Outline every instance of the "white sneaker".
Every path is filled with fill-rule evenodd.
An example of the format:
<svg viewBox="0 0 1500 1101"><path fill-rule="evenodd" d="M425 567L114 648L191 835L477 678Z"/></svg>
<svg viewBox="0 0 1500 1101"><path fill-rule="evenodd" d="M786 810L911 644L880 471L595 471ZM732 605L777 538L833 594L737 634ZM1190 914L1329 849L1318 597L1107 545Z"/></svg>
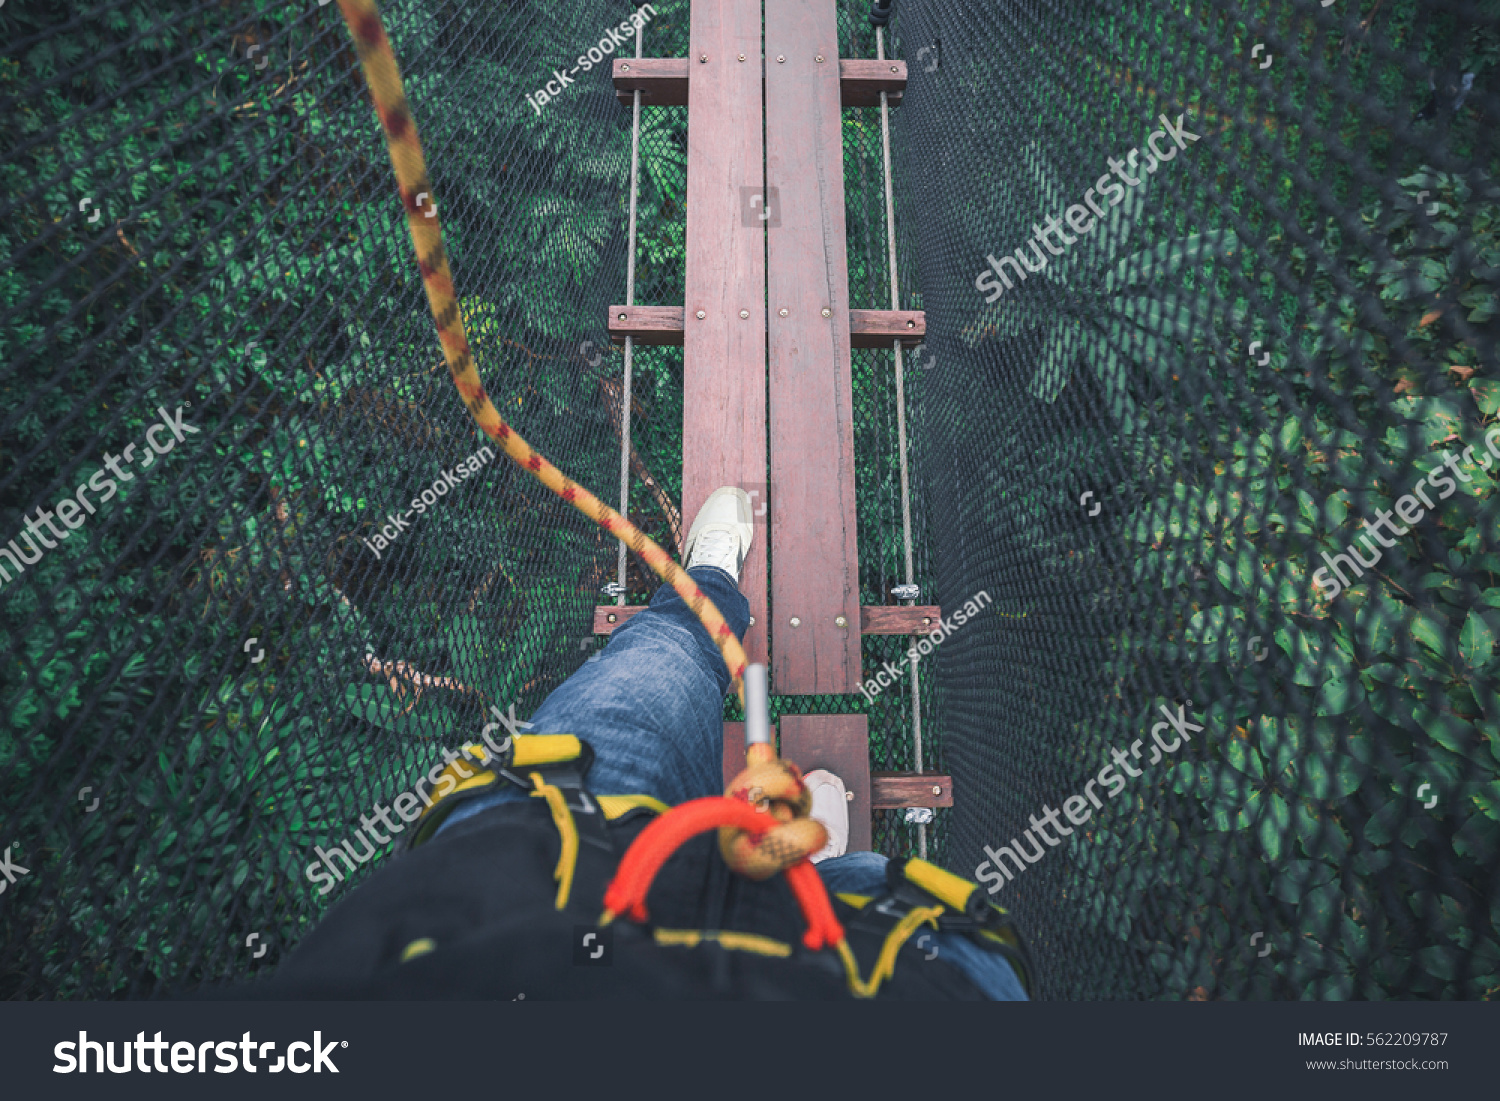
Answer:
<svg viewBox="0 0 1500 1101"><path fill-rule="evenodd" d="M812 807L809 816L824 825L829 838L823 849L808 858L814 864L830 858L844 855L847 850L849 834L849 816L848 799L844 783L839 777L825 770L817 769L804 775L804 782L812 793Z"/></svg>
<svg viewBox="0 0 1500 1101"><path fill-rule="evenodd" d="M752 512L748 493L736 487L725 486L715 490L709 497L693 521L684 546L684 568L689 569L699 566L714 566L730 574L738 584L739 574L753 537Z"/></svg>

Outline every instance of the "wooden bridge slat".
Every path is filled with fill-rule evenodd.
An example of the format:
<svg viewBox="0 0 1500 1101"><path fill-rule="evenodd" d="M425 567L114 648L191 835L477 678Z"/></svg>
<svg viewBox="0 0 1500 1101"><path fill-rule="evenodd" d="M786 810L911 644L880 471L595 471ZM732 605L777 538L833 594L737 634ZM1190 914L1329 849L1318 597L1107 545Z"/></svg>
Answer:
<svg viewBox="0 0 1500 1101"><path fill-rule="evenodd" d="M614 59L612 69L612 77L618 101L625 107L633 105L633 91L641 89L643 106L681 106L689 103L690 58L670 58ZM839 63L841 103L843 107L879 107L879 92L886 91L888 106L899 106L907 81L907 67L904 61L878 61L871 59L841 59Z"/></svg>
<svg viewBox="0 0 1500 1101"><path fill-rule="evenodd" d="M835 7L829 1L765 0L765 115L767 187L778 192L781 226L767 233L770 382L772 584L772 690L780 694L853 693L860 682L859 578L856 521L842 126L838 65Z"/></svg>
<svg viewBox="0 0 1500 1101"><path fill-rule="evenodd" d="M767 484L766 426L765 223L746 224L741 215L743 188L759 191L764 183L760 65L736 57L759 58L762 25L758 7L724 0L701 0L690 7L690 58L709 57L688 67L691 103L688 120L684 355L683 522L687 526L713 490L726 484L757 491L763 503ZM746 634L745 646L750 662L766 662L768 532L759 525L740 579L755 623Z"/></svg>

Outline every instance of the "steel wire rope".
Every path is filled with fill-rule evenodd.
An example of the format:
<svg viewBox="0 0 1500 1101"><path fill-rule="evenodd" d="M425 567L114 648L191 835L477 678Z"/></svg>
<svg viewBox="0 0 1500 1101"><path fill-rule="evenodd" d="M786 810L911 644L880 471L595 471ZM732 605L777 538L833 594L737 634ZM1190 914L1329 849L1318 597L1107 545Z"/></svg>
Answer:
<svg viewBox="0 0 1500 1101"><path fill-rule="evenodd" d="M633 90L630 181L629 188L626 307L634 306L638 195L639 152L641 120L641 91L638 87ZM631 411L633 376L633 337L627 334L624 342L621 410L620 515L629 517L629 478L631 443ZM618 589L615 604L623 606L626 602L627 558L626 545L622 540L618 548ZM635 38L635 59L643 59L644 25L637 28Z"/></svg>
<svg viewBox="0 0 1500 1101"><path fill-rule="evenodd" d="M896 395L897 430L904 558L904 577L908 592L915 585L912 538L902 346L898 338L893 343ZM880 101L888 266L890 281L891 310L900 310L898 271L895 237L888 94L882 89ZM920 774L923 769L923 753L918 658L911 655L912 722L915 771ZM925 824L918 823L918 856L924 860L927 855L927 838ZM877 60L885 61L884 27L876 25Z"/></svg>

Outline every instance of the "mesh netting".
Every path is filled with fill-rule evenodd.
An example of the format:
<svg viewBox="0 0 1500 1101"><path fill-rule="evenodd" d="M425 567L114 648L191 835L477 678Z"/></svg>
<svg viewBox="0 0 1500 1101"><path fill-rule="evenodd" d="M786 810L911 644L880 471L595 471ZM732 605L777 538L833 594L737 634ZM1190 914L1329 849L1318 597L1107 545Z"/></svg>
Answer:
<svg viewBox="0 0 1500 1101"><path fill-rule="evenodd" d="M920 665L924 768L952 772L958 799L927 833L933 858L971 877L997 857L1048 997L1474 997L1500 988L1495 871L1500 835L1497 498L1485 438L1500 406L1492 317L1500 266L1493 83L1500 42L1493 6L1396 2L941 4L902 0L891 53L911 66L905 101L893 114L902 309L926 309L929 339L906 363L916 583L946 611L985 591L993 604ZM129 0L74 14L14 2L1 9L0 530L0 847L23 872L0 897L0 995L12 998L133 996L269 970L359 875L321 896L302 869L482 727L491 704L525 717L595 649L590 612L614 574L615 545L487 445L454 393L436 343L387 158L347 31L333 4ZM401 3L382 7L420 130L476 364L501 414L568 474L612 501L618 476L621 357L604 332L607 305L624 301L630 126L602 64L538 108L527 97L634 10L626 3ZM862 604L889 604L904 578L892 356L853 353ZM682 351L646 346L634 354L631 518L665 547L681 525ZM636 303L682 305L687 108L644 110ZM843 122L851 306L889 309L879 112L848 108ZM773 697L773 713L868 711L873 769L914 767L910 687L876 697ZM646 28L647 56L686 54L688 4L662 2ZM1401 533L1373 524L1431 473L1432 501ZM1360 534L1362 558L1336 596L1311 576ZM839 14L843 56L876 54L862 3ZM875 847L912 853L916 828L881 811ZM865 668L898 661L907 639L866 637ZM644 603L656 581L632 561L628 601ZM1091 210L1090 230L1045 221ZM1118 784L1097 779L1114 748Z"/></svg>
<svg viewBox="0 0 1500 1101"><path fill-rule="evenodd" d="M947 757L955 776L951 866L991 876L1029 934L1049 997L1476 997L1500 988L1495 873L1500 830L1496 469L1495 317L1500 241L1493 85L1500 44L1493 4L1309 3L902 4L902 53L913 69L898 128L935 365L926 373L927 497L938 589L945 604L987 587L999 612L945 643L941 672ZM1382 523L1430 470L1429 503Z"/></svg>

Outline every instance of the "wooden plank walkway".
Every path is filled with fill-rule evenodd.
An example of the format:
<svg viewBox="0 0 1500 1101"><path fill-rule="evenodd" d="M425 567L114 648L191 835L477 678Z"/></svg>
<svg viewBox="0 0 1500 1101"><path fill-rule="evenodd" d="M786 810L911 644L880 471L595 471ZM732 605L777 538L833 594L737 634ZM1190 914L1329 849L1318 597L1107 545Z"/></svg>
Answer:
<svg viewBox="0 0 1500 1101"><path fill-rule="evenodd" d="M683 520L687 526L713 490L726 484L767 493L765 258L763 223L747 225L741 216L742 188L760 189L764 181L760 73L761 22L759 6L713 0L691 3L689 84L692 101L688 122L684 355ZM740 578L754 622L743 641L750 662L767 663L767 558L770 540L761 522Z"/></svg>
<svg viewBox="0 0 1500 1101"><path fill-rule="evenodd" d="M856 531L849 309L837 27L833 3L801 0L765 0L765 117L767 186L780 193L781 225L767 236L770 385L772 556L777 565L772 581L771 687L777 694L836 694L856 692L860 681L859 573Z"/></svg>
<svg viewBox="0 0 1500 1101"><path fill-rule="evenodd" d="M724 484L744 487L766 511L740 578L754 617L744 643L750 661L769 664L774 694L854 694L861 683L861 633L916 634L939 620L938 607L860 607L852 411L851 348L922 342L926 332L923 312L849 309L841 108L878 105L881 90L897 103L908 76L904 62L839 58L833 0L764 0L764 43L761 6L721 0L693 0L688 58L614 59L613 82L624 104L639 87L644 105L688 104L685 306L612 306L608 321L611 337L684 348L683 518L689 523L712 490ZM850 850L870 848L872 811L879 807L952 805L951 779L940 775L871 774L865 715L783 715L780 724L781 753L807 771L823 767L839 775L852 795ZM744 766L743 723L725 723L723 767L726 782ZM607 635L641 609L605 605L595 609L594 632Z"/></svg>

